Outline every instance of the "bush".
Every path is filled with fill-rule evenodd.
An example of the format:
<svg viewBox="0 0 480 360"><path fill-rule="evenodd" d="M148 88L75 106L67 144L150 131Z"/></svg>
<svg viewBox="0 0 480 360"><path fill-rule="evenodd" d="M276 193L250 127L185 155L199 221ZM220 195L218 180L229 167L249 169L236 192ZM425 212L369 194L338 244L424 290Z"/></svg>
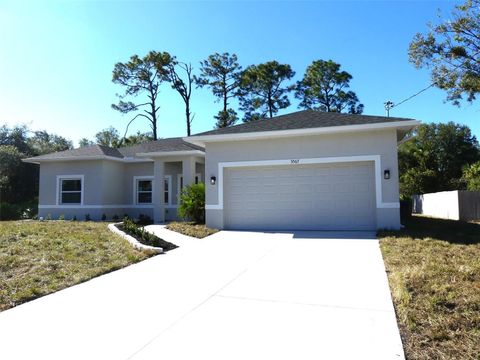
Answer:
<svg viewBox="0 0 480 360"><path fill-rule="evenodd" d="M102 221L106 221L107 218L105 213L103 213L101 219Z"/></svg>
<svg viewBox="0 0 480 360"><path fill-rule="evenodd" d="M156 247L162 247L163 250L166 251L176 248L177 246L171 243L167 242L153 234L146 231L142 228L137 226L134 221L127 217L125 217L122 224L117 226L119 229L132 236L143 244Z"/></svg>
<svg viewBox="0 0 480 360"><path fill-rule="evenodd" d="M1 202L3 203L0 203L0 220L16 220L20 219L22 214L22 210L20 206L14 204L10 204L5 202Z"/></svg>
<svg viewBox="0 0 480 360"><path fill-rule="evenodd" d="M90 213L89 215L88 212L85 216L85 221L91 221Z"/></svg>
<svg viewBox="0 0 480 360"><path fill-rule="evenodd" d="M187 185L182 191L180 199L180 204L178 209L178 213L180 217L193 221L196 223L202 224L205 223L205 184L203 183Z"/></svg>
<svg viewBox="0 0 480 360"><path fill-rule="evenodd" d="M114 221L118 221L119 219L119 217L116 213L114 216L113 214L112 220Z"/></svg>
<svg viewBox="0 0 480 360"><path fill-rule="evenodd" d="M58 219L59 220L63 221L64 219L65 221L65 215L63 214L61 214Z"/></svg>

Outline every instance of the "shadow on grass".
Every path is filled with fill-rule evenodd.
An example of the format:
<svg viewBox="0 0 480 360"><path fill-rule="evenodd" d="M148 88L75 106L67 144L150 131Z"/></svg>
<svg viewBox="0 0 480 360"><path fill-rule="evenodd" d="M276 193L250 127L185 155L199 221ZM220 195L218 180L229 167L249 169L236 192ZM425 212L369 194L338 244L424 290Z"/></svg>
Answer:
<svg viewBox="0 0 480 360"><path fill-rule="evenodd" d="M412 216L409 220L405 222L405 228L399 231L380 231L378 234L379 237L384 237L388 236L397 238L410 237L417 239L424 239L431 238L444 241L451 243L464 244L476 244L480 243L480 224L471 223L460 221L440 219L431 218L420 216Z"/></svg>

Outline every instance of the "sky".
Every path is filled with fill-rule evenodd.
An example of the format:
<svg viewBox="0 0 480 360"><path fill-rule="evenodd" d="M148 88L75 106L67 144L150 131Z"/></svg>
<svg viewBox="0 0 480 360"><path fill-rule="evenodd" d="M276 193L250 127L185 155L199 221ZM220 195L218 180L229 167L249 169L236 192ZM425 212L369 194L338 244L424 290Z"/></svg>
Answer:
<svg viewBox="0 0 480 360"><path fill-rule="evenodd" d="M168 52L184 62L190 62L197 71L201 60L216 52L236 53L242 67L273 60L291 65L296 74L292 82L301 79L307 66L316 59L334 60L353 76L350 86L365 106L364 115L385 115L384 102L390 100L397 103L429 85L431 79L427 69L416 69L408 60L408 46L416 32L426 32L428 21L436 22L439 9L444 19L448 17L456 1L280 1L173 1L17 1L0 0L0 125L27 124L32 130L43 130L63 136L77 143L80 138L94 138L95 133L112 125L123 134L131 115L123 115L110 108L123 88L111 82L114 63L127 61L134 53L143 56L151 50ZM480 139L480 101L458 107L445 102L446 93L438 89L433 88L392 110L390 116L413 118L426 122L456 122L468 125ZM178 94L165 83L158 98L161 108L159 114L159 137L186 136L184 105ZM192 110L195 116L192 126L192 134L212 129L216 121L212 118L221 108L209 90L205 88L195 90L192 96ZM130 126L129 134L150 129L148 123L140 118ZM278 114L297 111L298 100L291 96L292 105ZM238 105L234 100L231 105L238 111Z"/></svg>

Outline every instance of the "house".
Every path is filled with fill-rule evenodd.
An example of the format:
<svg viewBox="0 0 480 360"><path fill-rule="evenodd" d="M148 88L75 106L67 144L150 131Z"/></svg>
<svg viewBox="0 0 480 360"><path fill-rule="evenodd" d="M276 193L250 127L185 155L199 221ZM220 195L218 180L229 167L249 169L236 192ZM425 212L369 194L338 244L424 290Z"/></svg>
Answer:
<svg viewBox="0 0 480 360"><path fill-rule="evenodd" d="M320 112L306 110L263 120L210 131L184 138L165 139L127 148L113 149L98 145L35 157L25 161L40 163L39 215L56 217L61 214L83 218L87 212L93 220L104 214L111 218L114 214L136 216L142 213L153 217L157 223L175 219L181 186L201 181L206 183L206 221L208 226L221 229L294 230L367 230L400 227L397 143L420 122L410 119Z"/></svg>

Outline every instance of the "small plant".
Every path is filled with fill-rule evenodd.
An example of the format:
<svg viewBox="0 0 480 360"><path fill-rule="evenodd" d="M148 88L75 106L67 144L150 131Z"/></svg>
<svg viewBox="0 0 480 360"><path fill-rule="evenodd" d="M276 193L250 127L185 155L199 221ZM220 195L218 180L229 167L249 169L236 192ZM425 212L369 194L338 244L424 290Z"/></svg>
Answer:
<svg viewBox="0 0 480 360"><path fill-rule="evenodd" d="M102 221L106 221L107 218L105 213L103 213L101 219Z"/></svg>
<svg viewBox="0 0 480 360"><path fill-rule="evenodd" d="M58 220L62 221L65 220L65 216L66 215L62 214L60 216L59 214Z"/></svg>
<svg viewBox="0 0 480 360"><path fill-rule="evenodd" d="M181 197L181 201L178 209L178 213L180 217L193 221L199 224L203 224L205 221L205 184L203 183L188 185L182 190Z"/></svg>
<svg viewBox="0 0 480 360"><path fill-rule="evenodd" d="M114 214L112 218L113 221L118 221L119 220L119 216L116 214Z"/></svg>
<svg viewBox="0 0 480 360"><path fill-rule="evenodd" d="M176 248L177 246L162 239L140 227L133 221L127 217L125 217L122 224L118 226L121 230L130 235L134 237L143 244L156 247L162 247L164 251L167 251Z"/></svg>
<svg viewBox="0 0 480 360"><path fill-rule="evenodd" d="M48 213L45 219L46 220L52 220L52 217L50 213Z"/></svg>
<svg viewBox="0 0 480 360"><path fill-rule="evenodd" d="M88 212L85 216L85 221L91 221L90 213L89 215Z"/></svg>
<svg viewBox="0 0 480 360"><path fill-rule="evenodd" d="M77 221L77 218L75 214L72 219L72 221Z"/></svg>

